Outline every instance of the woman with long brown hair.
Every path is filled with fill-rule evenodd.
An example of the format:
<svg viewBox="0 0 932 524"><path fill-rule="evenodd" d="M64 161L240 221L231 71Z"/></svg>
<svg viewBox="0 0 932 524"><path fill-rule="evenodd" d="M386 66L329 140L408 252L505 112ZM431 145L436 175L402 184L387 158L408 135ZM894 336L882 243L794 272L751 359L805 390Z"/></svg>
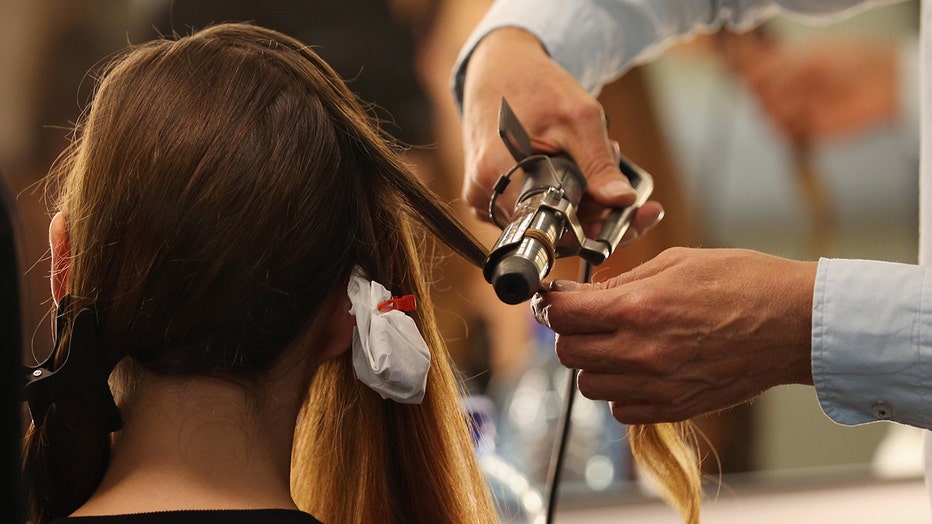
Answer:
<svg viewBox="0 0 932 524"><path fill-rule="evenodd" d="M60 193L51 227L53 297L57 306L57 342L51 358L32 372L26 391L34 423L27 438L23 467L30 521L43 524L65 517L97 517L80 522L405 522L492 522L495 516L458 402L459 386L435 327L427 286L428 242L438 239L475 264L481 264L486 253L400 161L392 141L380 131L337 75L309 47L277 32L245 24L223 24L174 40L159 40L131 48L108 67L71 146L53 172ZM357 345L369 335L376 375L386 376L386 391L374 391L356 379ZM389 300L363 306L347 295L353 288L417 297L415 309ZM404 317L373 334L376 316L390 313ZM392 388L412 394L393 401Z"/></svg>

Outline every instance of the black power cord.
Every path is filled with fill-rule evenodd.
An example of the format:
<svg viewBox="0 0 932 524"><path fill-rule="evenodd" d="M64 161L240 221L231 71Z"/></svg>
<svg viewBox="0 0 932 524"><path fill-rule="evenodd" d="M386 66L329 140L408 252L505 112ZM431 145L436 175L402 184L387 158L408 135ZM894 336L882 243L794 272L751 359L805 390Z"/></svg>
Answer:
<svg viewBox="0 0 932 524"><path fill-rule="evenodd" d="M557 500L558 491L565 453L569 438L571 413L576 391L576 380L577 370L573 369L570 373L567 385L563 412L558 429L559 435L555 442L548 475L548 503L545 522L549 524L553 522Z"/></svg>
<svg viewBox="0 0 932 524"><path fill-rule="evenodd" d="M564 401L564 406L558 428L558 435L554 443L548 474L548 500L545 523L549 524L553 522L557 503L560 480L569 439L571 420L571 414L576 394L576 381L578 369L571 369L568 379ZM591 270L592 266L589 262L581 261L580 282L588 284L591 280Z"/></svg>

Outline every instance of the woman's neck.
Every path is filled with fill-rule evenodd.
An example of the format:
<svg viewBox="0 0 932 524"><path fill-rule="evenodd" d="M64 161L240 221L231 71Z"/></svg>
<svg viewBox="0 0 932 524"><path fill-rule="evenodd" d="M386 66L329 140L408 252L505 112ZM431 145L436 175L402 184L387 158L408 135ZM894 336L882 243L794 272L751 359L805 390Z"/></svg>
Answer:
<svg viewBox="0 0 932 524"><path fill-rule="evenodd" d="M210 509L295 508L290 492L290 464L294 427L303 393L296 377L289 377L295 382L270 380L271 385L258 402L245 387L225 381L203 378L159 378L151 375L141 381L132 401L124 409L124 428L114 436L111 461L102 483L94 494L74 515L98 515L186 509Z"/></svg>

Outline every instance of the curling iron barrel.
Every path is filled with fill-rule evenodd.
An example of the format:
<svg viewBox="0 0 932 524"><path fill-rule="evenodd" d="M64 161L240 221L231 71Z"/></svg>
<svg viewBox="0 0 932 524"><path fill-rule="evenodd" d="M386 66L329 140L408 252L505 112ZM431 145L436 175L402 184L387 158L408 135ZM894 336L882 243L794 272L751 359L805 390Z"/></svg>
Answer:
<svg viewBox="0 0 932 524"><path fill-rule="evenodd" d="M548 275L556 257L556 244L566 229L566 210L577 204L585 189L585 179L573 163L565 157L539 157L523 164L526 175L514 215L502 234L484 268L486 280L491 283L500 299L508 304L516 304L528 299L540 288L541 281Z"/></svg>
<svg viewBox="0 0 932 524"><path fill-rule="evenodd" d="M648 197L652 189L652 180L649 175L623 159L619 165L639 194L636 204L626 208L613 210L604 222L596 239L586 238L577 216L577 208L586 188L585 178L571 158L562 154L553 155L533 154L529 137L503 98L500 113L499 132L517 164L501 177L495 188L489 210L491 218L503 231L484 265L484 275L502 301L509 304L517 304L527 300L540 289L541 283L551 270L556 258L572 255L579 256L595 266L605 261L621 241L636 210ZM500 224L495 209L496 197L503 192L517 168L524 170L525 176L513 214L506 225ZM571 232L576 242L560 242L566 232Z"/></svg>

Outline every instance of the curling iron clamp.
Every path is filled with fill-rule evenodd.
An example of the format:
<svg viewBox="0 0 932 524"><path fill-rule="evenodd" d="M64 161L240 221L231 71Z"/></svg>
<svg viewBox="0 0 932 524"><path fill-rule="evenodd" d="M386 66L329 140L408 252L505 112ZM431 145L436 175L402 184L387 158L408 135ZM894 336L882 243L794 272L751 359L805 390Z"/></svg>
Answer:
<svg viewBox="0 0 932 524"><path fill-rule="evenodd" d="M543 279L550 273L556 258L578 256L592 265L598 265L605 261L617 247L628 228L636 210L647 200L653 188L653 180L648 173L622 157L618 165L638 194L636 202L629 207L614 209L605 220L596 239L587 238L577 215L578 206L586 188L586 180L575 162L566 154L534 154L529 136L503 97L499 117L499 133L517 164L499 178L489 205L490 218L503 232L485 261L483 273L502 301L509 304L517 304L529 299L539 290ZM504 192L513 174L519 168L525 172L525 178L510 221L503 225L497 216L495 204L498 196ZM576 242L557 243L569 232Z"/></svg>

